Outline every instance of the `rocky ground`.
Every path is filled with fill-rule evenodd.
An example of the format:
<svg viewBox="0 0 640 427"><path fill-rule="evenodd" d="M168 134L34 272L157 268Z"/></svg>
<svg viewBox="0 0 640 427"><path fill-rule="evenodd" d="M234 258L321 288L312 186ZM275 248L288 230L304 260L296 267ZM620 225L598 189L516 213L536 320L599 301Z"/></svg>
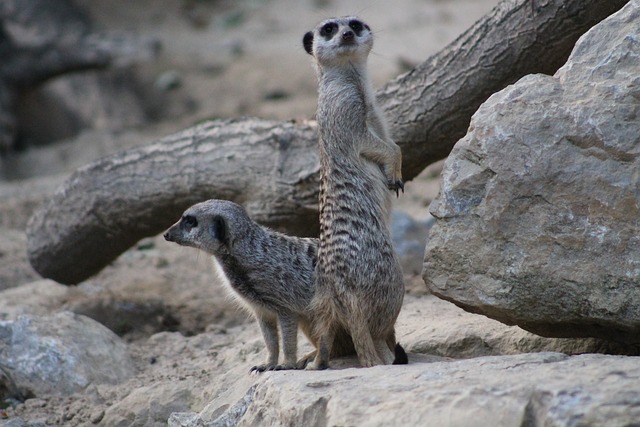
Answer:
<svg viewBox="0 0 640 427"><path fill-rule="evenodd" d="M315 83L309 60L300 45L301 34L325 16L357 12L376 30L377 42L371 64L376 86L436 51L496 4L497 0L403 0L392 5L351 2L348 8L330 1L297 2L281 0L251 2L199 1L76 1L88 10L98 26L115 31L137 32L158 39L163 47L158 57L117 73L130 77L121 86L137 91L137 98L110 97L96 74L53 80L43 90L47 95L75 94L65 105L71 111L93 111L77 135L52 144L32 143L29 148L2 158L0 198L0 338L14 333L15 360L46 342L52 367L66 367L68 384L52 370L48 381L18 377L0 369L0 425L167 425L262 425L604 425L637 419L639 370L635 358L599 355L567 356L585 353L635 353L635 348L594 339L548 339L461 309L429 294L420 274L424 241L430 221L426 208L437 193L441 164L435 164L407 186L407 192L395 204L394 234L403 257L407 287L405 303L397 324L398 337L410 354L410 366L355 369L355 359L337 360L334 372L274 372L252 377L247 371L267 356L256 323L232 303L212 277L209 259L202 253L165 242L160 236L143 240L97 275L72 288L39 278L26 261L24 229L31 214L74 169L97 157L156 139L207 118L246 115L283 119L312 116L315 104ZM110 352L107 359L122 369L106 364L103 350L111 341L124 343L125 352ZM74 337L59 337L63 329L84 331L83 345L74 349ZM94 96L78 97L77 82L83 82ZM300 353L311 349L302 337ZM0 343L0 355L10 351Z"/></svg>

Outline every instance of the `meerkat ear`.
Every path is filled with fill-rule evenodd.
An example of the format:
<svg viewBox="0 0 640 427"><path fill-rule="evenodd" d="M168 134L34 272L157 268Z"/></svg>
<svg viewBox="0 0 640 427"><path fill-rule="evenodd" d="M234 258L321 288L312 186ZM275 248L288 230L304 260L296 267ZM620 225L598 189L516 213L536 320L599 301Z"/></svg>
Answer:
<svg viewBox="0 0 640 427"><path fill-rule="evenodd" d="M314 40L313 32L309 31L303 37L303 45L306 52L311 55L313 54L312 50L313 46L313 38Z"/></svg>
<svg viewBox="0 0 640 427"><path fill-rule="evenodd" d="M227 237L226 223L225 219L221 216L215 216L212 221L210 228L210 231L214 238L224 243L226 243L228 236Z"/></svg>

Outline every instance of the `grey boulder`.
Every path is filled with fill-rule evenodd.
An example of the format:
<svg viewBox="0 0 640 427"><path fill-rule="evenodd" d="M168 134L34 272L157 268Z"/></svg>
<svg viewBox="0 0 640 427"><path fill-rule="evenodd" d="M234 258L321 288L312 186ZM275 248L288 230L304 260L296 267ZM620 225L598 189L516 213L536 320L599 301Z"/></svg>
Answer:
<svg viewBox="0 0 640 427"><path fill-rule="evenodd" d="M67 395L83 390L91 384L115 384L125 381L135 373L134 363L127 352L125 343L107 328L87 317L67 312L62 312L51 316L41 316L21 315L16 320L0 322L0 365L20 392L26 396L57 395Z"/></svg>
<svg viewBox="0 0 640 427"><path fill-rule="evenodd" d="M491 97L474 115L467 135L456 144L443 169L441 193L429 208L437 220L431 231L425 252L423 279L432 293L472 312L483 314L508 324L515 324L541 335L555 337L597 337L631 343L640 343L640 24L640 1L630 1L623 9L593 28L578 41L568 61L554 76L530 75Z"/></svg>

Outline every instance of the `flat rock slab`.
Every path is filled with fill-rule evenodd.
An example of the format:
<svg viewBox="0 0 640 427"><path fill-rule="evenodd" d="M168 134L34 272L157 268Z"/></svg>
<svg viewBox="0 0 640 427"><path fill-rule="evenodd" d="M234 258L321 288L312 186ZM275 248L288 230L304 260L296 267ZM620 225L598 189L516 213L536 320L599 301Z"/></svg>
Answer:
<svg viewBox="0 0 640 427"><path fill-rule="evenodd" d="M640 343L640 115L640 2L636 0L589 31L577 43L567 63L553 76L531 75L491 97L474 115L468 134L456 144L443 169L441 193L429 209L437 221L429 234L422 277L431 292L464 308L545 336L562 337L597 337L631 343Z"/></svg>
<svg viewBox="0 0 640 427"><path fill-rule="evenodd" d="M559 353L538 353L510 356L488 357L449 362L415 363L405 366L389 366L364 369L348 369L317 372L289 372L267 373L238 402L215 420L206 420L196 414L173 414L170 420L172 426L205 426L222 425L223 421L239 426L268 425L276 426L295 425L315 426L330 425L385 426L391 425L456 426L632 425L640 418L640 365L638 358L600 355L567 356Z"/></svg>

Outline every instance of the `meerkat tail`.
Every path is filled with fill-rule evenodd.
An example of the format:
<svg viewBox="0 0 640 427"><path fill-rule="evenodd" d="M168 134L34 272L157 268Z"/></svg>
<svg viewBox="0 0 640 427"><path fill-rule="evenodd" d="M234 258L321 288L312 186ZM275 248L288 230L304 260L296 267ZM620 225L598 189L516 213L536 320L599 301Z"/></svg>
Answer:
<svg viewBox="0 0 640 427"><path fill-rule="evenodd" d="M408 358L407 354L404 349L400 344L401 343L396 343L395 347L394 348L394 352L395 358L392 364L397 365L408 364Z"/></svg>

